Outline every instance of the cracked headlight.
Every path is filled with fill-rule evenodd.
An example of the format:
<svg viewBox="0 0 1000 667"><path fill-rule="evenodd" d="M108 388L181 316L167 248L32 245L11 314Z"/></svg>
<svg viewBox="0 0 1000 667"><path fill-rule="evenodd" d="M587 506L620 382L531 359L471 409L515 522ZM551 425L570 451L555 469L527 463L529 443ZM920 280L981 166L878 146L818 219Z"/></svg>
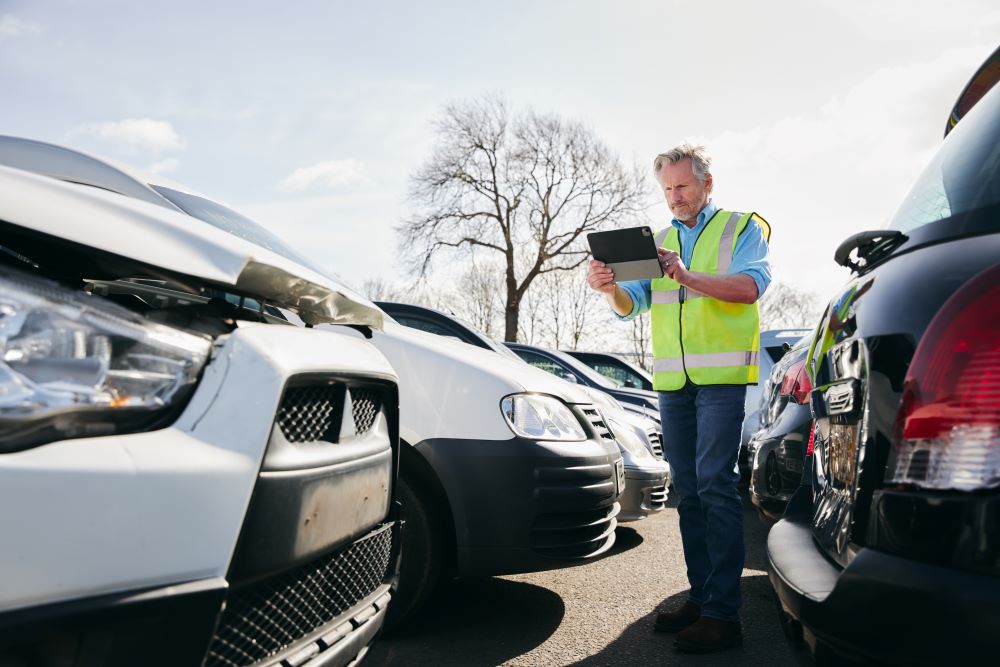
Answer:
<svg viewBox="0 0 1000 667"><path fill-rule="evenodd" d="M150 322L130 311L104 300L45 281L0 268L0 451L12 451L60 439L139 431L159 427L189 396L205 363L212 340Z"/></svg>
<svg viewBox="0 0 1000 667"><path fill-rule="evenodd" d="M501 410L507 422L516 435L539 440L578 441L586 440L587 436L576 416L567 405L554 397L534 394L515 394L504 398L501 402Z"/></svg>

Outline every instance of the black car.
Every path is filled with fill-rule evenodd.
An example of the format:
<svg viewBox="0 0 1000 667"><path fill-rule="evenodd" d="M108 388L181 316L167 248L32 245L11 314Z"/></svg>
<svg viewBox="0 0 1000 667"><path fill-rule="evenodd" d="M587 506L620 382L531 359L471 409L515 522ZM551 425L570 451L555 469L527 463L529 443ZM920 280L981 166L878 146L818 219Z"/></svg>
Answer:
<svg viewBox="0 0 1000 667"><path fill-rule="evenodd" d="M562 350L567 354L581 361L591 368L623 387L653 391L653 383L651 375L644 369L628 361L617 354L597 352L586 352L571 350Z"/></svg>
<svg viewBox="0 0 1000 667"><path fill-rule="evenodd" d="M769 572L791 634L803 637L819 661L854 659L882 664L982 664L1000 657L1000 418L1000 85L1000 48L977 73L959 99L938 152L897 211L887 229L854 235L838 248L834 258L856 274L829 306L811 344L807 364L814 388L809 396L815 423L812 486L799 488L767 538Z"/></svg>
<svg viewBox="0 0 1000 667"><path fill-rule="evenodd" d="M608 394L620 402L626 409L641 408L643 413L659 422L658 401L656 392L622 387L616 384L584 363L562 352L538 346L509 342L503 343L521 358L530 364L552 373L569 381L588 386Z"/></svg>
<svg viewBox="0 0 1000 667"><path fill-rule="evenodd" d="M808 449L812 420L809 404L810 382L805 367L810 338L804 338L784 355L773 367L762 387L759 415L759 427L747 446L750 460L749 495L765 523L770 524L780 519L791 496L800 486L804 471L811 463L811 453Z"/></svg>

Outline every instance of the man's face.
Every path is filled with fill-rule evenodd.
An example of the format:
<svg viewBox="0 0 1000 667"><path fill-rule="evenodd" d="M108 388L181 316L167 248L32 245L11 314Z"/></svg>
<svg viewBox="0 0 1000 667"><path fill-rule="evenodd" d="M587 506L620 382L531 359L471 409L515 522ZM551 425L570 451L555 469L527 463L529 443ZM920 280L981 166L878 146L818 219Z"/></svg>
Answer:
<svg viewBox="0 0 1000 667"><path fill-rule="evenodd" d="M683 222L694 221L698 214L707 203L712 187L712 174L707 175L705 182L700 182L693 173L690 158L686 158L674 164L664 164L657 176L664 193L665 198L674 217Z"/></svg>

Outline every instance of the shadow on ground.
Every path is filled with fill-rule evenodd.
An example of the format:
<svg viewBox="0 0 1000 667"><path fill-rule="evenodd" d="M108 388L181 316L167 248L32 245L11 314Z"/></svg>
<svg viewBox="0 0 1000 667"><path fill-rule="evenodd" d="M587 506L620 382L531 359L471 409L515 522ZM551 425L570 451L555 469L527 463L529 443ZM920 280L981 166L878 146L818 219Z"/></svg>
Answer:
<svg viewBox="0 0 1000 667"><path fill-rule="evenodd" d="M680 665L731 666L789 664L775 656L775 642L784 643L784 638L777 629L771 599L771 588L766 575L743 576L742 585L744 605L769 612L760 617L749 617L745 612L742 618L744 641L743 647L711 655L695 655L678 652L673 648L674 635L656 632L652 629L656 614L655 609L626 628L621 635L598 653L571 664L575 667L597 667L647 665ZM686 592L670 596L658 609L670 609L681 605L687 599ZM787 648L779 644L782 653L796 663Z"/></svg>
<svg viewBox="0 0 1000 667"><path fill-rule="evenodd" d="M473 666L497 665L533 649L545 641L559 626L565 611L562 598L547 589L529 584L496 578L454 580L446 583L427 604L412 623L391 635L380 638L368 655L365 665L376 666L458 664Z"/></svg>

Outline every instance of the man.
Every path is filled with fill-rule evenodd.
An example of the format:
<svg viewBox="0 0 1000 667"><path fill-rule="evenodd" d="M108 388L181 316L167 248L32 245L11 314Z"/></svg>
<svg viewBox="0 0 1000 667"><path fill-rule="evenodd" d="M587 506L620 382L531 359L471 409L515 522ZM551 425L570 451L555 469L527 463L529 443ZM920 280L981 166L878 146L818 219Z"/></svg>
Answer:
<svg viewBox="0 0 1000 667"><path fill-rule="evenodd" d="M658 390L666 457L671 464L674 486L680 498L678 513L690 588L687 601L679 609L658 613L655 630L676 633L675 647L690 652L713 652L741 645L742 641L738 612L741 603L740 582L744 560L741 499L736 487L739 476L737 466L747 384L758 382L759 320L756 302L770 283L767 241L770 228L757 214L722 211L711 200L713 181L710 158L703 147L686 143L660 155L654 160L654 171L673 216L670 226L656 235L664 278L615 284L612 270L600 261L590 261L588 285L605 296L620 319L629 319L650 309L652 323L654 389Z"/></svg>

